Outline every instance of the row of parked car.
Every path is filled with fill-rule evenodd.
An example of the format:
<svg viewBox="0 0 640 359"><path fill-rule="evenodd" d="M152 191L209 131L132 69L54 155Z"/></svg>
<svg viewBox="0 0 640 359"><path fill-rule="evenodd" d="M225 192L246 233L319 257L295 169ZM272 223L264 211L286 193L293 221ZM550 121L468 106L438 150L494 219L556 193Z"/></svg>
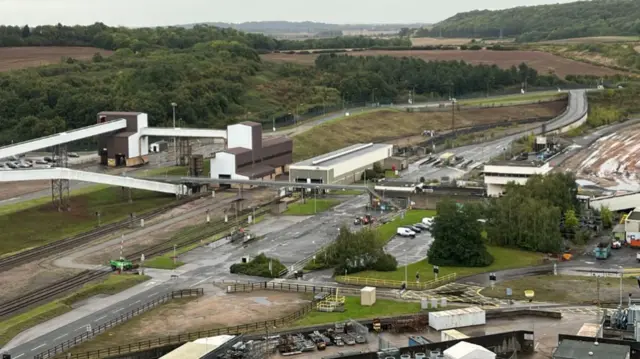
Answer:
<svg viewBox="0 0 640 359"><path fill-rule="evenodd" d="M57 162L57 158L46 156L41 159L35 160L22 157L10 156L8 160L0 164L0 170L24 169L31 168L51 168L53 164ZM68 153L68 157L80 157L77 153Z"/></svg>
<svg viewBox="0 0 640 359"><path fill-rule="evenodd" d="M396 234L402 237L406 237L415 238L416 234L421 232L430 230L433 223L433 218L427 217L422 219L421 223L417 223L412 225L406 225L397 228Z"/></svg>

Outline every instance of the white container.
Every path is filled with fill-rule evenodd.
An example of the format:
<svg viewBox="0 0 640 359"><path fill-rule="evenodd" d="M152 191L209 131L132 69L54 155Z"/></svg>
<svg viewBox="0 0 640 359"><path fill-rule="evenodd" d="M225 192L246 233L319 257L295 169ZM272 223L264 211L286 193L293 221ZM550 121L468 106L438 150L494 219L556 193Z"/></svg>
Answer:
<svg viewBox="0 0 640 359"><path fill-rule="evenodd" d="M375 304L376 300L376 288L374 287L365 287L361 289L361 305L364 306L371 306Z"/></svg>
<svg viewBox="0 0 640 359"><path fill-rule="evenodd" d="M468 336L454 329L449 329L451 330L445 330L441 332L441 341L459 340L469 338Z"/></svg>
<svg viewBox="0 0 640 359"><path fill-rule="evenodd" d="M480 325L486 324L486 315L485 311L478 307L471 307L467 308L436 312L429 312L429 326L434 329L439 331L456 328Z"/></svg>

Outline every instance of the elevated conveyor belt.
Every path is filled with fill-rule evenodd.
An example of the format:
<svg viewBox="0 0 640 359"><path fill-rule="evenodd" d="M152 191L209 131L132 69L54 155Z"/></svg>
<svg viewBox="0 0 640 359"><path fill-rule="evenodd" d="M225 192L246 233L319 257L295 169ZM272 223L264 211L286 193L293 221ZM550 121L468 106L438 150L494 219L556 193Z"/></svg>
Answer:
<svg viewBox="0 0 640 359"><path fill-rule="evenodd" d="M640 192L633 192L624 194L594 198L589 201L590 207L596 209L601 209L601 207L607 207L609 210L614 211L630 210L640 206Z"/></svg>
<svg viewBox="0 0 640 359"><path fill-rule="evenodd" d="M166 128L148 127L140 130L140 134L143 136L175 137L210 138L227 138L227 130L198 129L190 128Z"/></svg>
<svg viewBox="0 0 640 359"><path fill-rule="evenodd" d="M179 184L175 184L159 182L122 176L109 175L63 168L53 168L51 169L34 169L22 170L0 171L0 182L23 181L48 180L61 179L81 181L146 190L157 192L179 195L187 195L187 187Z"/></svg>
<svg viewBox="0 0 640 359"><path fill-rule="evenodd" d="M0 147L0 158L5 158L46 148L66 143L115 131L126 128L127 124L125 119L107 122L85 127L78 129L60 133L53 135L19 143Z"/></svg>

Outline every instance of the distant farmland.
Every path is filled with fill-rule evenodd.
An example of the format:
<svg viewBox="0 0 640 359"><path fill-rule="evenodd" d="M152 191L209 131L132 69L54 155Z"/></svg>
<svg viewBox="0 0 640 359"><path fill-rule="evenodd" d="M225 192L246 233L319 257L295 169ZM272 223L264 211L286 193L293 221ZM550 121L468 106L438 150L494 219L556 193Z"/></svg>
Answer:
<svg viewBox="0 0 640 359"><path fill-rule="evenodd" d="M111 51L88 47L9 47L7 48L0 48L0 72L6 71L59 63L63 57L71 57L80 60L86 60L91 59L96 52L100 52L104 56L112 55Z"/></svg>
<svg viewBox="0 0 640 359"><path fill-rule="evenodd" d="M494 64L502 68L509 68L513 65L517 66L523 62L532 67L542 74L547 74L551 71L561 77L572 74L579 75L591 75L600 76L620 74L624 72L568 59L545 52L531 51L495 51L481 50L477 51L463 50L407 50L399 51L377 50L368 50L359 52L350 52L349 55L356 56L377 56L382 55L398 57L417 57L427 61L436 61L463 60L472 64ZM317 55L313 55L274 53L261 56L265 61L282 62L289 62L307 65L313 65Z"/></svg>

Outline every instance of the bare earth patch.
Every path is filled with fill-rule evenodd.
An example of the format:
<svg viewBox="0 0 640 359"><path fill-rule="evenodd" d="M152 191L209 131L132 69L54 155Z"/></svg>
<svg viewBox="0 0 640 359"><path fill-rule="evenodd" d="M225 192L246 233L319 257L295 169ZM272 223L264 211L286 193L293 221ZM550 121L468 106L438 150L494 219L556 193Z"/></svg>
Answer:
<svg viewBox="0 0 640 359"><path fill-rule="evenodd" d="M398 51L376 50L348 53L352 56L381 56L404 57L416 57L428 61L463 61L473 64L494 64L505 69L525 63L543 74L547 74L551 68L561 78L571 74L587 74L599 76L616 74L624 72L614 70L572 60L544 52L534 51L497 51L481 50L477 51L455 50L414 50ZM313 66L318 55L292 55L280 53L262 55L263 60L278 62L290 62Z"/></svg>
<svg viewBox="0 0 640 359"><path fill-rule="evenodd" d="M95 53L100 53L104 56L112 55L112 51L88 47L46 47L16 47L0 48L0 72L59 63L63 57L70 57L79 60L90 60Z"/></svg>
<svg viewBox="0 0 640 359"><path fill-rule="evenodd" d="M468 38L431 38L425 37L423 38L411 38L412 46L428 46L447 45L451 45L453 46L469 44L474 39ZM478 45L486 44L505 43L513 42L513 39L503 39L501 40L494 40L484 41Z"/></svg>
<svg viewBox="0 0 640 359"><path fill-rule="evenodd" d="M58 268L49 262L41 262L43 263L32 262L11 269L0 274L0 301L1 302L18 297L22 294L43 287L70 277L82 271L77 269Z"/></svg>
<svg viewBox="0 0 640 359"><path fill-rule="evenodd" d="M300 294L272 292L261 292L243 293L230 295L208 296L190 300L175 300L159 307L99 336L91 341L74 348L72 352L80 353L95 349L121 345L154 338L191 332L245 324L279 318L295 312L310 302Z"/></svg>

